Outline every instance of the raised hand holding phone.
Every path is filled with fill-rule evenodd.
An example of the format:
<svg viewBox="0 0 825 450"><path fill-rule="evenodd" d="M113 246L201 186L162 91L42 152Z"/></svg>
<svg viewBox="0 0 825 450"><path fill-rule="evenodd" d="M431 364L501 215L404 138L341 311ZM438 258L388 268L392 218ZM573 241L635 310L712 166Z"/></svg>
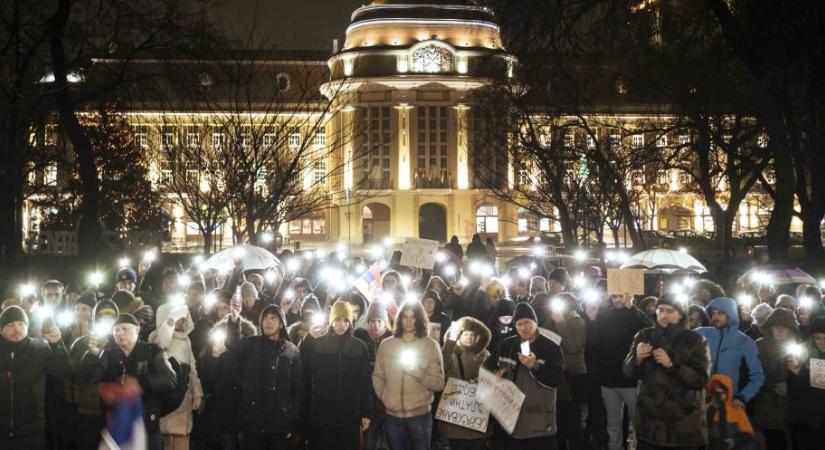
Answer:
<svg viewBox="0 0 825 450"><path fill-rule="evenodd" d="M239 317L241 311L242 305L241 294L241 290L240 286L237 286L234 294L231 301L231 317L232 321L237 321Z"/></svg>

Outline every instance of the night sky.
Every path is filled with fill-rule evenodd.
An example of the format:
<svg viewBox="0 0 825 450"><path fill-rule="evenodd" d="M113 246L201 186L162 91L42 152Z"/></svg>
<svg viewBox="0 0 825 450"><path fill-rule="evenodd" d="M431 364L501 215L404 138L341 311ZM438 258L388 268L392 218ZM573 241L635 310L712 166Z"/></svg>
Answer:
<svg viewBox="0 0 825 450"><path fill-rule="evenodd" d="M342 42L353 11L362 5L372 3L370 0L223 0L210 11L213 20L229 33L238 37L243 37L248 35L245 29L255 16L255 6L260 5L258 28L255 33L257 39L261 39L271 33L272 40L276 40L281 48L292 49L312 49L331 48L331 40L338 37Z"/></svg>

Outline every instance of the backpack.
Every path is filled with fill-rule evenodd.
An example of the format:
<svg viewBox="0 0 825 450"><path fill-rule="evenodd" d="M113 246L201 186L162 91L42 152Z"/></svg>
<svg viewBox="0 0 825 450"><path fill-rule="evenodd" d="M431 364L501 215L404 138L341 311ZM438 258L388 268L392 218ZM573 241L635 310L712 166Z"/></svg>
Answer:
<svg viewBox="0 0 825 450"><path fill-rule="evenodd" d="M179 362L173 357L169 357L168 361L170 365L175 373L176 377L175 389L171 392L162 397L162 401L160 415L163 417L175 411L182 403L188 390L189 386L191 368L189 364Z"/></svg>

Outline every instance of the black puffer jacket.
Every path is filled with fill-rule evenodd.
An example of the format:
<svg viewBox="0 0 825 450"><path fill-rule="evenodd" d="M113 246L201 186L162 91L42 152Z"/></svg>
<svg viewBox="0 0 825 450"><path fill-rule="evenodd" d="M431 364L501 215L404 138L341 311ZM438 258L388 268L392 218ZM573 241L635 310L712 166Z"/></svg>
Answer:
<svg viewBox="0 0 825 450"><path fill-rule="evenodd" d="M109 347L103 350L97 363L96 372L92 381L108 383L120 382L123 375L135 377L140 384L145 426L148 431L159 431L159 424L164 397L174 391L176 386L176 374L167 360L164 352L156 345L138 341L130 355L126 356L119 347ZM92 353L87 353L87 358L93 357Z"/></svg>
<svg viewBox="0 0 825 450"><path fill-rule="evenodd" d="M71 367L68 352L63 342L52 345L43 340L29 337L18 343L7 341L0 336L0 436L9 437L44 432L44 406L46 374L62 379L67 379L71 371Z"/></svg>
<svg viewBox="0 0 825 450"><path fill-rule="evenodd" d="M314 426L333 427L349 427L357 425L362 418L370 418L372 414L372 397L371 366L367 349L363 342L349 333L341 336L331 333L316 339L302 341L300 349L308 386L308 415L310 424Z"/></svg>
<svg viewBox="0 0 825 450"><path fill-rule="evenodd" d="M645 314L636 307L626 308L616 308L611 305L599 311L594 326L588 327L587 341L594 343L595 347L588 346L588 350L594 349L594 354L587 355L589 361L595 362L597 375L601 386L616 388L628 388L636 386L636 381L626 378L623 372L624 361L637 332L653 325Z"/></svg>
<svg viewBox="0 0 825 450"><path fill-rule="evenodd" d="M298 348L287 339L285 330L282 326L279 340L271 340L264 336L257 336L241 339L240 321L230 321L227 327L226 347L236 360L240 374L240 398L238 423L241 430L270 434L290 432L303 416L305 396L302 362Z"/></svg>

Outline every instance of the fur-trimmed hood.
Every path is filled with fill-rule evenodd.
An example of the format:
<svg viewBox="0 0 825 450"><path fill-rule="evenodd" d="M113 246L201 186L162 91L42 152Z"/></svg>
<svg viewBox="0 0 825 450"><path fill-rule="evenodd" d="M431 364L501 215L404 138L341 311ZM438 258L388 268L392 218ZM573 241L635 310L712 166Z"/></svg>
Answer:
<svg viewBox="0 0 825 450"><path fill-rule="evenodd" d="M239 317L241 329L241 337L246 338L254 336L258 334L255 325L250 321L241 317ZM230 316L228 315L217 322L213 325L212 330L220 329L225 331L227 326L228 322Z"/></svg>
<svg viewBox="0 0 825 450"><path fill-rule="evenodd" d="M465 316L458 320L456 324L459 330L459 334L464 331L472 331L478 336L478 340L471 350L475 355L486 349L490 342L492 337L491 332L488 327L478 320L469 316Z"/></svg>

